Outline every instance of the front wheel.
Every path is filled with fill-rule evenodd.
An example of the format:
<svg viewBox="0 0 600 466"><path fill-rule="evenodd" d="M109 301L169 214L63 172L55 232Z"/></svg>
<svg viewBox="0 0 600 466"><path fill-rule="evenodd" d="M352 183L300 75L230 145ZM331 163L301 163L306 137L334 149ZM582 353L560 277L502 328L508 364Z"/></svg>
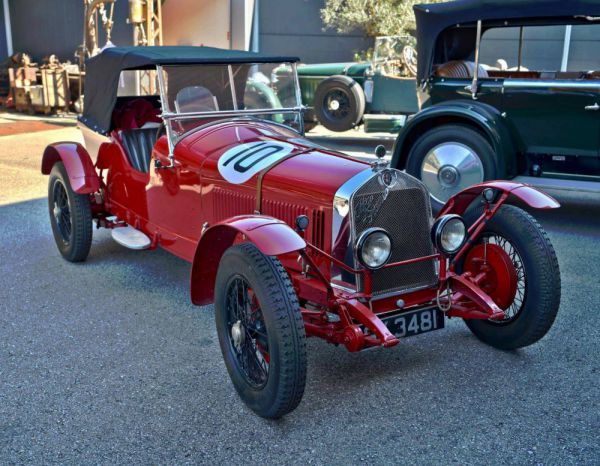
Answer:
<svg viewBox="0 0 600 466"><path fill-rule="evenodd" d="M474 129L460 125L444 125L431 129L420 136L411 148L407 159L406 170L409 174L421 180L430 192L433 210L438 212L448 199L464 189L487 180L492 180L503 176L503 173L497 173L494 162L494 151L487 139Z"/></svg>
<svg viewBox="0 0 600 466"><path fill-rule="evenodd" d="M295 409L301 400L305 385L307 361L304 323L298 301L288 275L278 259L264 255L250 242L231 247L225 252L220 263L216 280L215 319L221 349L228 372L238 394L253 411L265 418L278 418Z"/></svg>
<svg viewBox="0 0 600 466"><path fill-rule="evenodd" d="M465 320L468 327L480 340L497 348L509 350L531 345L541 339L550 330L559 309L561 293L561 280L558 262L552 245L545 231L533 217L520 208L504 204L486 226L458 269L468 271L474 275L486 271L486 277L480 286L505 313L505 320ZM473 211L466 217L467 223L473 223L477 217L478 212Z"/></svg>

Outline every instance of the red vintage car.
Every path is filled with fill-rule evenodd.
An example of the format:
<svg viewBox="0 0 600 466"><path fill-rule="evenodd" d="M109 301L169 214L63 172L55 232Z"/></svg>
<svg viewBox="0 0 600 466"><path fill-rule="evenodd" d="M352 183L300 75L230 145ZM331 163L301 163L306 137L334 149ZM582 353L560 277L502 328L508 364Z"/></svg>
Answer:
<svg viewBox="0 0 600 466"><path fill-rule="evenodd" d="M261 417L277 418L293 410L302 398L306 376L306 337L317 337L353 352L377 347L392 348L406 337L443 328L446 318L462 318L479 339L499 349L513 349L533 344L545 335L555 319L560 299L560 276L556 256L545 232L532 216L513 204L523 203L534 209L559 208L557 201L530 186L504 181L485 182L457 193L434 219L428 194L422 183L403 172L390 168L382 160L369 164L319 146L304 138L301 99L295 67L296 59L201 47L110 48L88 62L85 89L85 109L80 121L86 145L66 141L48 146L43 154L42 173L49 175L49 215L57 247L67 261L85 261L91 246L93 226L111 229L115 241L132 249L165 249L191 263L191 301L199 306L214 303L217 331L223 356L232 381L242 400ZM294 70L285 80L272 71L282 65ZM139 93L140 88L150 90L157 83L158 95Z"/></svg>

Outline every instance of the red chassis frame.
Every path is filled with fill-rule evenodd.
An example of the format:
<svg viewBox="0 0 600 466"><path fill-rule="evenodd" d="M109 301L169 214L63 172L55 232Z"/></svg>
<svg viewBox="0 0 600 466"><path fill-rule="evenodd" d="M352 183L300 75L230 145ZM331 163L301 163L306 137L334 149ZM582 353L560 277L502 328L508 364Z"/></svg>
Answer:
<svg viewBox="0 0 600 466"><path fill-rule="evenodd" d="M438 286L372 301L372 271L365 269L354 269L311 244L299 252L303 263L302 272L288 270L302 303L309 300L315 309L302 308L307 335L320 337L333 344L343 344L352 352L375 346L392 347L399 343L399 339L390 332L378 315L392 311L406 312L436 303L446 316L467 319L500 320L505 317L504 312L480 285L491 280L497 280L496 287L502 296L497 300L506 302L506 295L514 297L514 284L509 274L497 274L484 262L476 271L466 270L462 273L456 272L456 265L470 248L487 223L511 195L536 209L552 209L560 206L553 198L530 187L518 183L497 181L483 183L472 187L451 198L438 216L453 213L462 214L483 191L489 188L499 191L495 204L488 203L482 196L484 211L468 230L468 237L461 249L452 257L447 257L440 253L399 262L386 264L383 268L399 267L428 260L437 260L439 265L439 279ZM324 262L338 266L351 274L362 274L364 288L363 292L348 292L333 286L317 264ZM331 323L327 312L334 311L340 319ZM356 321L370 331L367 336ZM477 262L477 256L471 259Z"/></svg>

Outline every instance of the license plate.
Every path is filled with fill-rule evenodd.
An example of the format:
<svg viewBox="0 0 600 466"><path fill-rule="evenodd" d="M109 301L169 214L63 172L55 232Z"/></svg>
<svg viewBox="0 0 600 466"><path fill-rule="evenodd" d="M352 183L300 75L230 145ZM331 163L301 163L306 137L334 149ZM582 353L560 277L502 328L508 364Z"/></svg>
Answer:
<svg viewBox="0 0 600 466"><path fill-rule="evenodd" d="M444 328L444 315L437 307L421 309L397 315L381 318L384 324L388 327L389 331L399 338L416 335Z"/></svg>

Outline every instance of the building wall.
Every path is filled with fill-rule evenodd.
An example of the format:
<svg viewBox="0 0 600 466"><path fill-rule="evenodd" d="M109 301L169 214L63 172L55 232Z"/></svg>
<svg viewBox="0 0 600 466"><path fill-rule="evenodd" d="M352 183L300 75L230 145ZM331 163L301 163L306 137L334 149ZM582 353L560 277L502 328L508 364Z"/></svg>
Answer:
<svg viewBox="0 0 600 466"><path fill-rule="evenodd" d="M8 56L7 43L7 39L5 25L5 18L4 5L2 0L0 0L0 60L1 60Z"/></svg>
<svg viewBox="0 0 600 466"><path fill-rule="evenodd" d="M9 0L13 43L14 52L25 52L31 55L33 60L39 62L46 56L50 54L55 54L62 60L76 61L74 54L77 48L83 42L83 2L79 0ZM119 0L115 5L113 35L112 41L119 45L132 45L132 28L125 21L128 15L128 1ZM101 42L104 37L101 32Z"/></svg>
<svg viewBox="0 0 600 466"><path fill-rule="evenodd" d="M224 48L230 48L230 2L226 0L167 0L163 5L162 13L163 17L163 40L165 45L203 45Z"/></svg>
<svg viewBox="0 0 600 466"><path fill-rule="evenodd" d="M166 44L188 43L210 45L228 48L232 42L235 48L242 48L249 43L248 27L251 16L249 12L254 1L258 6L258 50L264 53L282 55L298 55L305 63L352 61L355 52L363 51L372 46L372 41L363 37L361 33L339 34L332 30L324 31L320 15L324 0L166 0L163 6L163 30ZM83 40L83 2L79 0L9 0L14 52L28 52L39 63L44 56L54 53L62 60L75 61L74 53ZM564 26L525 29L524 65L534 69L551 70L560 68L564 35ZM600 49L600 24L573 27L568 70L600 70L600 54L595 52ZM512 66L516 66L518 51L518 28L490 30L485 34L482 46L482 62L493 65L497 58L504 58ZM113 41L116 45L130 45L132 41L132 27L126 23L129 0L117 0L115 5ZM0 61L6 57L6 36L4 31L3 4L0 0ZM235 8L230 12L231 1ZM243 9L243 17L238 17Z"/></svg>
<svg viewBox="0 0 600 466"><path fill-rule="evenodd" d="M355 52L363 51L372 46L372 41L366 38L358 31L352 34L339 34L332 30L324 31L320 15L320 10L324 4L324 0L257 0L259 7L259 50L263 53L279 55L299 56L303 62L308 63L352 61Z"/></svg>

